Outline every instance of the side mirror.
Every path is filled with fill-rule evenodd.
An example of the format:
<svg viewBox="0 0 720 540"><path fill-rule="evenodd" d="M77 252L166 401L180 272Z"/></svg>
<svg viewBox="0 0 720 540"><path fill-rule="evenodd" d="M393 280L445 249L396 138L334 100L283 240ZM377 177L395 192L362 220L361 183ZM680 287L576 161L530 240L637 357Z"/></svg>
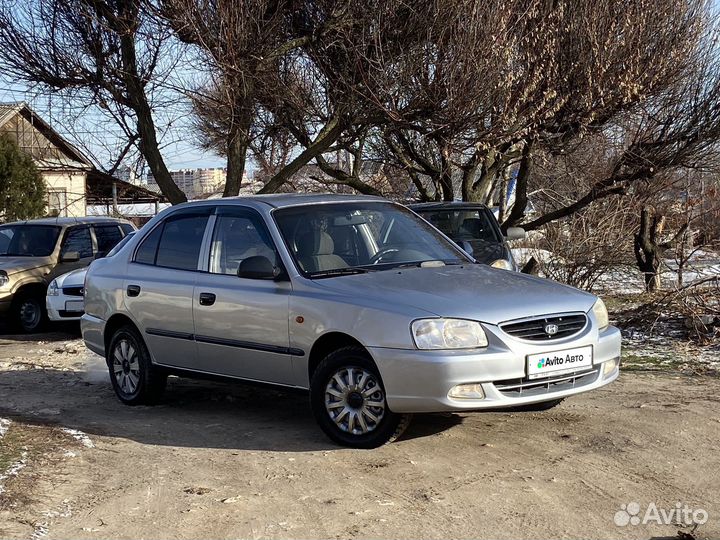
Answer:
<svg viewBox="0 0 720 540"><path fill-rule="evenodd" d="M238 276L241 278L254 279L273 280L277 278L281 275L281 271L273 265L271 261L266 256L253 256L247 258L242 261L238 269Z"/></svg>
<svg viewBox="0 0 720 540"><path fill-rule="evenodd" d="M80 260L80 256L79 252L75 251L70 251L61 255L60 262L66 262L70 263L73 262L77 262Z"/></svg>
<svg viewBox="0 0 720 540"><path fill-rule="evenodd" d="M507 229L505 237L507 241L516 240L521 240L526 238L526 232L523 228L519 227L511 227Z"/></svg>

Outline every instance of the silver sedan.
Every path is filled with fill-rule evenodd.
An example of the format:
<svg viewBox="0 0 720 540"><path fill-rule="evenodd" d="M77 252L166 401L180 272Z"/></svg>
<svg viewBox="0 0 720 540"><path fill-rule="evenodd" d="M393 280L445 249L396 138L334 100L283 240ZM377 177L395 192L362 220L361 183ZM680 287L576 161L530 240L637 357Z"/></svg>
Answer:
<svg viewBox="0 0 720 540"><path fill-rule="evenodd" d="M541 409L553 406L566 397L605 386L619 376L620 332L609 324L606 308L596 296L561 284L476 263L443 234L403 206L379 198L355 196L281 195L206 201L175 206L157 216L112 256L93 262L87 274L82 330L87 347L107 358L112 384L119 399L130 405L158 400L169 374L188 376L214 375L308 390L314 415L323 431L338 444L372 448L399 437L414 413L519 407Z"/></svg>

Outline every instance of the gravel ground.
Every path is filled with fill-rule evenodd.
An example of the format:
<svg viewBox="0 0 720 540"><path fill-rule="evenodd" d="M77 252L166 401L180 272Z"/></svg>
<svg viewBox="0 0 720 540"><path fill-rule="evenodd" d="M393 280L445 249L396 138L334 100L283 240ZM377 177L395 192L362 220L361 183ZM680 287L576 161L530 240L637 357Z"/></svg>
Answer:
<svg viewBox="0 0 720 540"><path fill-rule="evenodd" d="M710 518L693 533L698 538L720 538L720 453L720 380L715 376L636 371L626 372L611 386L569 400L545 413L486 413L418 416L402 440L373 451L343 450L331 444L314 424L305 395L243 386L172 379L166 399L158 407L123 407L113 396L102 359L86 351L76 334L56 333L32 337L4 336L0 339L0 417L4 418L0 457L24 456L21 469L3 479L0 469L0 537L5 538L409 538L663 538L674 538L682 527L655 523L615 525L638 502L641 519L652 502L663 511L675 510L677 503L706 511Z"/></svg>

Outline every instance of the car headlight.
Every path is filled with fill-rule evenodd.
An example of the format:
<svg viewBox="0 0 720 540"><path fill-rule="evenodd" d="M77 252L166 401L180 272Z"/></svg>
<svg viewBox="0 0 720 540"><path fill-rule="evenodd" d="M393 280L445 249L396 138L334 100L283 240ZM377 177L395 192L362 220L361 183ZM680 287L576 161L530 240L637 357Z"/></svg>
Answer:
<svg viewBox="0 0 720 540"><path fill-rule="evenodd" d="M512 265L508 260L504 259L497 259L489 265L493 267L511 271L513 270L513 266Z"/></svg>
<svg viewBox="0 0 720 540"><path fill-rule="evenodd" d="M2 287L8 284L10 280L6 272L4 271L0 271L0 287Z"/></svg>
<svg viewBox="0 0 720 540"><path fill-rule="evenodd" d="M56 280L52 280L49 286L48 285L47 295L50 296L58 296L59 294L59 288Z"/></svg>
<svg viewBox="0 0 720 540"><path fill-rule="evenodd" d="M414 341L418 349L467 349L488 346L487 336L479 322L461 319L421 319L413 322L411 326Z"/></svg>
<svg viewBox="0 0 720 540"><path fill-rule="evenodd" d="M603 330L609 326L609 319L608 312L604 303L602 299L598 298L592 308L593 314L598 324L599 330Z"/></svg>

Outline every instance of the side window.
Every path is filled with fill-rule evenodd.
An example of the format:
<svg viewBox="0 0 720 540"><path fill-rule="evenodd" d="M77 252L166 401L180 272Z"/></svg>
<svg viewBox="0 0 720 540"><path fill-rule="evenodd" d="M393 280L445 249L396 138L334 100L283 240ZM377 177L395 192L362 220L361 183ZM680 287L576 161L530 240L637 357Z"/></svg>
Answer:
<svg viewBox="0 0 720 540"><path fill-rule="evenodd" d="M81 259L91 257L93 256L92 242L89 227L75 227L68 230L66 234L61 251L61 256L71 252L78 252Z"/></svg>
<svg viewBox="0 0 720 540"><path fill-rule="evenodd" d="M121 222L120 227L125 235L129 234L135 231L135 228L131 225L127 223L122 223Z"/></svg>
<svg viewBox="0 0 720 540"><path fill-rule="evenodd" d="M183 270L196 270L198 266L198 260L204 234L208 219L208 215L187 215L169 219L165 221L156 256L155 264L159 266Z"/></svg>
<svg viewBox="0 0 720 540"><path fill-rule="evenodd" d="M222 215L218 216L213 235L209 268L212 273L236 275L241 262L245 259L254 256L264 256L276 265L276 255L271 238L261 218L251 214L242 216Z"/></svg>
<svg viewBox="0 0 720 540"><path fill-rule="evenodd" d="M122 239L122 235L120 229L117 225L95 225L94 229L97 242L97 246L98 252L107 253Z"/></svg>
<svg viewBox="0 0 720 540"><path fill-rule="evenodd" d="M154 265L159 241L164 226L161 224L154 229L149 235L145 237L136 252L135 258L135 262Z"/></svg>

